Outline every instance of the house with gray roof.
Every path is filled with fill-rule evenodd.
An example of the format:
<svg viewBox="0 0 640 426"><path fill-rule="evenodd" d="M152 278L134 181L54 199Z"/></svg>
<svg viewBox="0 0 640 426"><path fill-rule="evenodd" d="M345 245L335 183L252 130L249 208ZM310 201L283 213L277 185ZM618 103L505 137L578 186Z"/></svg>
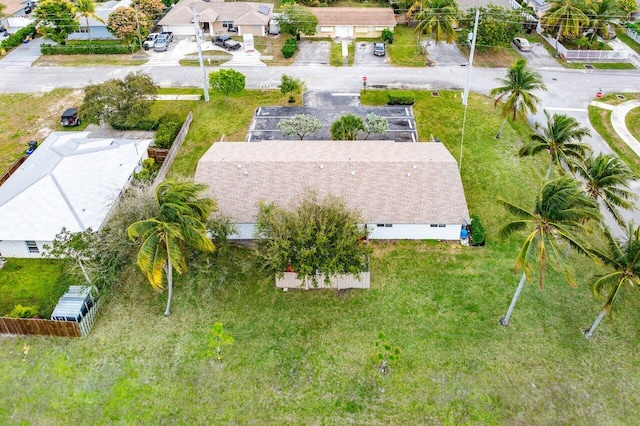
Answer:
<svg viewBox="0 0 640 426"><path fill-rule="evenodd" d="M195 182L208 185L207 196L217 201L220 213L229 216L237 229L234 239L253 239L255 224L260 202L273 202L284 208L292 208L312 190L322 197L330 194L342 198L348 206L360 212L373 239L422 239L459 240L463 224L469 223L469 213L456 160L440 142L400 143L392 141L282 141L256 142L215 142L199 161L195 176Z"/></svg>
<svg viewBox="0 0 640 426"><path fill-rule="evenodd" d="M255 36L266 36L274 5L269 3L239 2L226 2L218 0L205 1L201 0L180 0L158 23L164 31L170 31L177 35L195 35L193 9L199 14L198 19L200 27L204 34L211 36L223 33L236 33L240 35L251 34Z"/></svg>
<svg viewBox="0 0 640 426"><path fill-rule="evenodd" d="M63 227L72 232L80 232L88 229L99 230L106 220L110 211L129 182L133 174L147 155L147 148L152 140L115 139L111 138L89 138L90 132L55 132L50 135L8 179L0 188L0 256L11 257L41 257L45 245L50 245Z"/></svg>
<svg viewBox="0 0 640 426"><path fill-rule="evenodd" d="M77 32L72 33L68 35L68 40L88 40L90 35L92 39L112 40L118 38L110 33L107 27L109 16L117 9L121 7L131 7L132 0L112 0L105 2L96 4L95 9L95 15L100 18L102 22L95 18L78 17L79 28Z"/></svg>

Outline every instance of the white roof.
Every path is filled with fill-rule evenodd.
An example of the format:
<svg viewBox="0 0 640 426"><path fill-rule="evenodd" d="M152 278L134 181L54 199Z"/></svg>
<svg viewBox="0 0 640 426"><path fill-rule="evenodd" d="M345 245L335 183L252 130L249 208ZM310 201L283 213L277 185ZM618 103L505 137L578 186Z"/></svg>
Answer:
<svg viewBox="0 0 640 426"><path fill-rule="evenodd" d="M0 188L0 240L21 240L52 241L64 226L71 232L85 231L88 227L96 230L101 227L110 209L145 154L151 140L135 140L102 138L88 139L90 132L56 132L51 134Z"/></svg>

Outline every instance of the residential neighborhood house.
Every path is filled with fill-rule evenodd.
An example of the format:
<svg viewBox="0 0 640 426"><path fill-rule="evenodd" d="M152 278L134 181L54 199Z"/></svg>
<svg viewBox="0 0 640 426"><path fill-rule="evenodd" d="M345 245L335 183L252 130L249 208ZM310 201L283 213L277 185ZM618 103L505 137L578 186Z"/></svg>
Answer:
<svg viewBox="0 0 640 426"><path fill-rule="evenodd" d="M46 244L50 244L63 227L72 232L79 232L91 228L96 231L103 225L112 207L147 154L147 148L152 140L138 140L103 138L89 138L90 132L55 132L50 135L9 178L0 188L0 257L41 257Z"/></svg>
<svg viewBox="0 0 640 426"><path fill-rule="evenodd" d="M376 38L381 36L382 31L386 28L392 31L395 27L396 19L392 8L369 8L347 7L315 7L310 9L318 19L317 33L312 37L351 38Z"/></svg>
<svg viewBox="0 0 640 426"><path fill-rule="evenodd" d="M204 34L211 36L222 33L236 33L240 35L251 34L255 36L266 36L273 9L273 4L248 2L227 2L215 0L208 1L196 0L181 0L158 22L163 31L170 31L177 35L195 35L193 9L198 13L198 21Z"/></svg>
<svg viewBox="0 0 640 426"><path fill-rule="evenodd" d="M0 16L0 27L4 27L8 34L12 34L33 22L31 17L31 13L39 0L0 0L0 3L5 5L5 9L3 11L4 17Z"/></svg>
<svg viewBox="0 0 640 426"><path fill-rule="evenodd" d="M108 31L107 26L109 17L118 7L131 7L132 0L114 0L102 3L97 3L95 9L95 14L102 19L103 23L97 19L89 17L90 18L79 17L78 21L79 25L79 31L69 34L68 39L71 40L88 40L90 35L92 39L116 39L116 37Z"/></svg>
<svg viewBox="0 0 640 426"><path fill-rule="evenodd" d="M314 191L321 197L331 194L344 199L348 206L360 210L372 239L422 239L459 240L463 224L469 223L469 215L461 179L455 159L441 143L400 143L392 141L306 141L215 142L199 161L194 181L210 186L206 195L217 201L220 213L229 216L237 229L234 239L252 239L260 202L274 202L282 208L292 208L310 191Z"/></svg>

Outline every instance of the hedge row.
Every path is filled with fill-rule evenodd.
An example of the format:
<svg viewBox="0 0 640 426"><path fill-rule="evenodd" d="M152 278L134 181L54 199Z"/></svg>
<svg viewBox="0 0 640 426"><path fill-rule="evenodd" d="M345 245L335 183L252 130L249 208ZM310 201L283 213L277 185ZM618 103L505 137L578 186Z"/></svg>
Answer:
<svg viewBox="0 0 640 426"><path fill-rule="evenodd" d="M297 49L297 42L295 38L291 38L286 41L281 50L282 53L284 58L291 58L295 53Z"/></svg>
<svg viewBox="0 0 640 426"><path fill-rule="evenodd" d="M0 47L6 50L13 48L19 45L24 41L27 36L35 33L35 25L30 25L17 31L13 34L6 38L0 43Z"/></svg>
<svg viewBox="0 0 640 426"><path fill-rule="evenodd" d="M97 54L130 54L138 50L139 46L133 44L129 45L117 44L99 44L83 44L61 45L41 44L41 53L44 55L54 55Z"/></svg>
<svg viewBox="0 0 640 426"><path fill-rule="evenodd" d="M388 105L410 105L414 104L415 100L413 93L408 93L397 91L388 91Z"/></svg>

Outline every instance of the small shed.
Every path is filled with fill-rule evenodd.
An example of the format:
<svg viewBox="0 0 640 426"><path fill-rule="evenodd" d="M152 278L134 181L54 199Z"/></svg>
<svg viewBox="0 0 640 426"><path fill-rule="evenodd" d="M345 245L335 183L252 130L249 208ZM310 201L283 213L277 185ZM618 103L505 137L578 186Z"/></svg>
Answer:
<svg viewBox="0 0 640 426"><path fill-rule="evenodd" d="M56 321L69 321L80 322L84 316L88 314L91 309L95 304L95 299L97 295L97 289L93 286L70 286L68 291L60 298L50 318Z"/></svg>

